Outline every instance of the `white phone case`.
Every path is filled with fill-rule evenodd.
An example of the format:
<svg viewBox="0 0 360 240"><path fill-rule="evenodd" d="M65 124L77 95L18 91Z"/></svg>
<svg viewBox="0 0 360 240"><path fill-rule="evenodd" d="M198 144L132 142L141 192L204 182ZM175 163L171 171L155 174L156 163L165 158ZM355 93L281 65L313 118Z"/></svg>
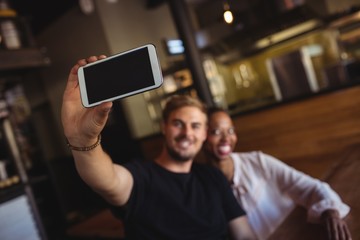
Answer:
<svg viewBox="0 0 360 240"><path fill-rule="evenodd" d="M149 44L129 50L83 66L78 69L78 75L81 99L84 107L93 107L102 103L116 100L134 95L160 87L163 82L163 78L161 69L157 55L155 46L151 44Z"/></svg>

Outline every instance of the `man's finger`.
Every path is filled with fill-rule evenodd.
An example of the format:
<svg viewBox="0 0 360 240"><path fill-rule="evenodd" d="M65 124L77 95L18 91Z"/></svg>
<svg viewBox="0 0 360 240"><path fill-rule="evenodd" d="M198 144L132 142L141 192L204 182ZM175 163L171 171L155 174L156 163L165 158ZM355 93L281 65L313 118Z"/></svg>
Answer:
<svg viewBox="0 0 360 240"><path fill-rule="evenodd" d="M104 126L107 120L107 119L112 107L112 102L105 102L96 107L95 111L94 120L96 125L100 126Z"/></svg>

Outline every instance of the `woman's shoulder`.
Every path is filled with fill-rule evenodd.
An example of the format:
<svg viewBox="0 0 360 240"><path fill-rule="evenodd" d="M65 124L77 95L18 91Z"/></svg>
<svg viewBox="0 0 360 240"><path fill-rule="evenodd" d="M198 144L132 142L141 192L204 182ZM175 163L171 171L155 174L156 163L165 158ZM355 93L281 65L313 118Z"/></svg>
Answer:
<svg viewBox="0 0 360 240"><path fill-rule="evenodd" d="M250 151L248 152L237 152L232 154L232 158L234 162L235 168L238 168L243 170L244 171L255 171L260 173L263 174L268 171L268 167L275 161L275 158L261 151Z"/></svg>
<svg viewBox="0 0 360 240"><path fill-rule="evenodd" d="M235 161L258 162L265 156L267 155L262 152L263 151L255 150L257 151L239 152L234 152L232 153L232 157L234 160Z"/></svg>

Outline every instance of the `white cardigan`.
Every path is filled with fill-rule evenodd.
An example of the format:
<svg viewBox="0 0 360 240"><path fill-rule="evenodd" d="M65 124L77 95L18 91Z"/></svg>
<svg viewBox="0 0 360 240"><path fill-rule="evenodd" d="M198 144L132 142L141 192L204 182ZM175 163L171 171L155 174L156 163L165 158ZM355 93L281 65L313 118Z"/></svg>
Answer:
<svg viewBox="0 0 360 240"><path fill-rule="evenodd" d="M325 209L334 209L338 210L342 218L346 216L350 210L349 206L343 203L337 193L332 190L328 184L303 173L285 164L279 160L269 155L256 151L257 152L239 153L232 153L231 156L234 162L234 176L232 186L233 191L239 203L246 211L251 226L260 240L268 238L283 221L294 208L296 204L303 206L308 210L308 221L314 223L319 223L321 214Z"/></svg>

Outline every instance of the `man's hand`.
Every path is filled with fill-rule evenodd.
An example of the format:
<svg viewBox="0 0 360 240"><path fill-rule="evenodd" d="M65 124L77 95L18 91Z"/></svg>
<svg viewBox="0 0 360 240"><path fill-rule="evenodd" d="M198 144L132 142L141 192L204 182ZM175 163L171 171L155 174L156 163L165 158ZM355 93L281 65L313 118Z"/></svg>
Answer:
<svg viewBox="0 0 360 240"><path fill-rule="evenodd" d="M321 216L321 219L325 226L326 226L327 234L329 240L351 240L351 235L347 225L344 220L340 218L338 211L333 209L329 209L329 210L324 211Z"/></svg>
<svg viewBox="0 0 360 240"><path fill-rule="evenodd" d="M65 135L71 145L79 147L90 146L96 142L100 133L105 125L112 106L112 102L107 102L92 108L84 108L81 102L77 71L79 67L107 57L104 55L97 56L92 56L86 59L82 59L71 69L63 96L63 101L62 106L61 117Z"/></svg>

